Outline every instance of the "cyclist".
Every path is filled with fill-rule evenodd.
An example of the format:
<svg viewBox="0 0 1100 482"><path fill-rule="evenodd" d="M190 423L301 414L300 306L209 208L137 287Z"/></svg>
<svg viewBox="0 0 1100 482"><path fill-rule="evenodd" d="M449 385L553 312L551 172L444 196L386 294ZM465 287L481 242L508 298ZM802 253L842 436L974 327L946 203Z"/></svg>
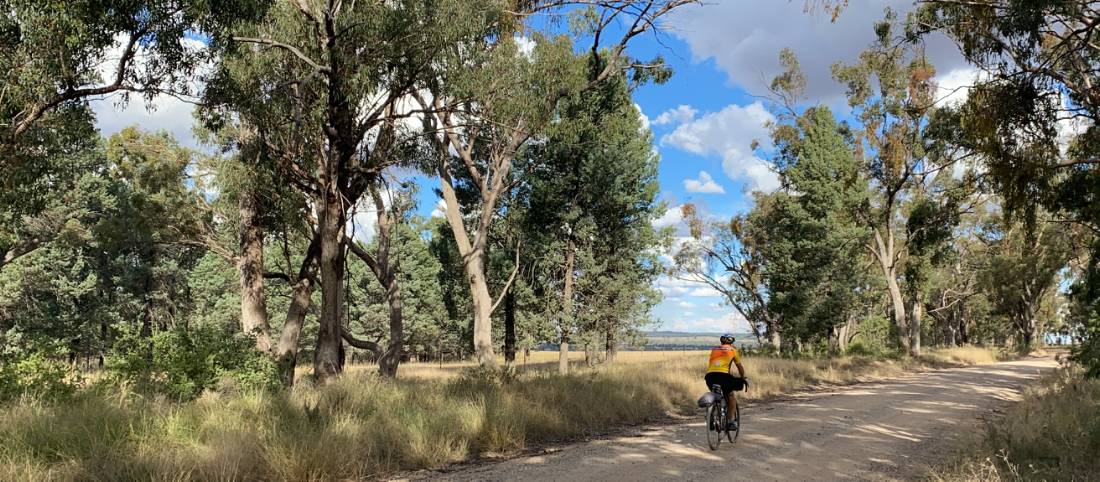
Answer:
<svg viewBox="0 0 1100 482"><path fill-rule="evenodd" d="M705 378L707 389L716 384L721 387L726 397L728 413L734 414L737 406L737 402L734 392L743 389L745 385L745 373L739 352L733 345L735 339L732 334L727 333L720 336L720 346L713 348L710 353L707 372ZM741 378L733 376L730 372L732 368L731 364L736 367ZM730 430L736 430L735 421L730 420Z"/></svg>

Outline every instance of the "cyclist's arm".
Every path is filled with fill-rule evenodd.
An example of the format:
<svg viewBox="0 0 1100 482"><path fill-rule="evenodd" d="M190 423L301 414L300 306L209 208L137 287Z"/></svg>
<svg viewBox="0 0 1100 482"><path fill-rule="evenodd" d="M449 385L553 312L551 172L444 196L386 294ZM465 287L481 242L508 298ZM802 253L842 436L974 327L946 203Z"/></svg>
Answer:
<svg viewBox="0 0 1100 482"><path fill-rule="evenodd" d="M741 357L739 353L735 351L734 356L732 361L734 366L736 366L737 369L741 378L744 379L745 377L745 371L742 364Z"/></svg>
<svg viewBox="0 0 1100 482"><path fill-rule="evenodd" d="M743 380L745 377L745 371L742 364L738 362L735 365L740 376Z"/></svg>

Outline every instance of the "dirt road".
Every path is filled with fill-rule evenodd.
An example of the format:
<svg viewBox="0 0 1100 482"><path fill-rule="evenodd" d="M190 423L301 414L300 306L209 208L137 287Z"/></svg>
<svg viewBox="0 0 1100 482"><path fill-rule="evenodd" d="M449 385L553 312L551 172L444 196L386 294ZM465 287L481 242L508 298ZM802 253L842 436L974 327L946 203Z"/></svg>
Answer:
<svg viewBox="0 0 1100 482"><path fill-rule="evenodd" d="M787 400L747 406L744 411L744 430L738 443L724 442L716 452L708 449L701 417L690 423L645 429L635 435L575 444L547 454L517 458L497 463L477 464L453 471L419 474L429 480L700 480L704 479L747 480L799 480L904 479L920 476L929 464L950 453L953 440L963 433L980 429L977 419L1002 403L1018 399L1020 388L1056 364L1050 359L1027 360L914 374L892 380L791 397Z"/></svg>

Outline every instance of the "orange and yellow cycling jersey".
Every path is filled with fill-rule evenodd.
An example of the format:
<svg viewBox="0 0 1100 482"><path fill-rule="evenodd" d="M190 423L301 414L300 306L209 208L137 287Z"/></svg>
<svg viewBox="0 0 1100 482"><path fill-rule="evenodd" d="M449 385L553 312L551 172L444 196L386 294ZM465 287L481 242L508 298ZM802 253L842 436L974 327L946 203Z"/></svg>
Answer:
<svg viewBox="0 0 1100 482"><path fill-rule="evenodd" d="M707 373L712 373L716 372L723 373L730 373L731 364L741 364L741 358L736 348L730 345L723 345L711 349Z"/></svg>

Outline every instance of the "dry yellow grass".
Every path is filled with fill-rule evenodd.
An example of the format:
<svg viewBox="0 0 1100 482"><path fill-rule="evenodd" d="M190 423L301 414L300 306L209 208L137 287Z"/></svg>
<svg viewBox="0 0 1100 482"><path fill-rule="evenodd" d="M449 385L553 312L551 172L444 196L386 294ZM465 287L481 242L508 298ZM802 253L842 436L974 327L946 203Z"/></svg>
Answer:
<svg viewBox="0 0 1100 482"><path fill-rule="evenodd" d="M373 478L401 470L425 468L491 453L508 453L550 441L574 438L666 417L670 413L695 414L695 400L706 388L701 380L706 352L623 352L614 365L578 370L566 377L555 374L553 353L530 358L523 372L513 375L490 372L461 372L467 364L409 364L396 381L378 380L364 366L323 388L302 383L288 394L206 394L194 402L178 403L111 392L84 393L58 406L26 400L3 407L0 417L0 480L334 480ZM848 357L829 360L796 360L746 356L745 362L752 385L748 398L760 398L820 383L840 383L891 375L941 362L934 360L876 360ZM947 359L966 359L962 354L938 353Z"/></svg>

